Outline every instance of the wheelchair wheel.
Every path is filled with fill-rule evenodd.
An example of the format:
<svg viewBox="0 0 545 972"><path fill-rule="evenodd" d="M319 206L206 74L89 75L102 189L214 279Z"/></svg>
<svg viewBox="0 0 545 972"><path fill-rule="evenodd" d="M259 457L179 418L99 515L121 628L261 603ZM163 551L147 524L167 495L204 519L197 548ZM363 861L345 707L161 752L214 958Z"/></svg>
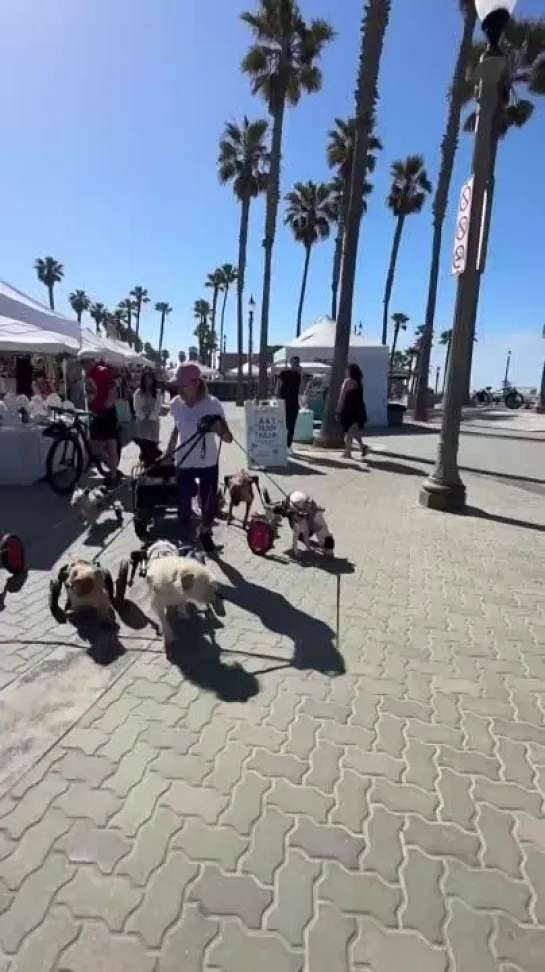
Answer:
<svg viewBox="0 0 545 972"><path fill-rule="evenodd" d="M115 592L114 584L112 576L109 570L103 569L105 587L110 601L113 605L114 600Z"/></svg>
<svg viewBox="0 0 545 972"><path fill-rule="evenodd" d="M247 543L252 553L259 556L263 556L267 554L273 546L274 540L274 534L270 524L267 520L257 514L251 520L247 530Z"/></svg>
<svg viewBox="0 0 545 972"><path fill-rule="evenodd" d="M24 574L26 570L25 553L24 546L20 538L14 534L6 534L0 537L0 562L5 570L13 576Z"/></svg>
<svg viewBox="0 0 545 972"><path fill-rule="evenodd" d="M66 621L66 613L62 609L59 604L60 597L62 592L62 584L60 580L50 580L48 601L50 611L55 620L60 624L64 624Z"/></svg>

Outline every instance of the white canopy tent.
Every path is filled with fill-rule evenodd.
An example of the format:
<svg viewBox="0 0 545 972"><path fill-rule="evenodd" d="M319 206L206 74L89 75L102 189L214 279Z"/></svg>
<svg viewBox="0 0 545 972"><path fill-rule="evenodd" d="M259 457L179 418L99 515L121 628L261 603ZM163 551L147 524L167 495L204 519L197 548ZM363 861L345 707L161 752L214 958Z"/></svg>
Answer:
<svg viewBox="0 0 545 972"><path fill-rule="evenodd" d="M143 365L147 362L146 358L137 352L128 345L101 334L97 334L83 326L81 347L78 356L81 360L93 358L100 358L113 367L122 367L132 363Z"/></svg>
<svg viewBox="0 0 545 972"><path fill-rule="evenodd" d="M349 362L359 365L363 373L365 398L369 426L383 426L387 424L387 408L389 361L389 348L360 335L350 334ZM321 361L329 364L333 362L336 335L336 322L326 316L322 316L305 332L274 354L274 367L287 363L294 356L298 356L301 361Z"/></svg>
<svg viewBox="0 0 545 972"><path fill-rule="evenodd" d="M242 368L242 372L244 377L258 377L259 373L259 369L257 365L252 364L250 372L250 367L249 362L245 362ZM227 371L226 377L230 378L237 377L238 373L238 368L234 368Z"/></svg>
<svg viewBox="0 0 545 972"><path fill-rule="evenodd" d="M25 324L37 330L65 336L79 345L81 330L77 322L55 312L44 305L22 293L4 281L0 281L0 319ZM27 348L22 352L26 353Z"/></svg>
<svg viewBox="0 0 545 972"><path fill-rule="evenodd" d="M52 331L42 329L30 324L4 317L0 317L0 352L23 355L28 354L46 355L67 354L77 354L80 345L78 340Z"/></svg>

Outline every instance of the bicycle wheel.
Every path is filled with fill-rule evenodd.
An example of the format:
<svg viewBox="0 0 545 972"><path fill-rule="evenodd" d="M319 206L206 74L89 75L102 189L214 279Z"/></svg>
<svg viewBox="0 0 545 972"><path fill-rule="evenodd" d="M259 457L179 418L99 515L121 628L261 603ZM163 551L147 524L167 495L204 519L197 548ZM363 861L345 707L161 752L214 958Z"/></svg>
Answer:
<svg viewBox="0 0 545 972"><path fill-rule="evenodd" d="M59 495L67 495L73 490L81 477L84 466L83 454L77 435L71 434L54 440L48 453L46 461L46 478L53 491Z"/></svg>
<svg viewBox="0 0 545 972"><path fill-rule="evenodd" d="M508 409L512 409L516 410L522 407L524 403L524 399L522 395L516 391L508 393L505 397L505 405Z"/></svg>

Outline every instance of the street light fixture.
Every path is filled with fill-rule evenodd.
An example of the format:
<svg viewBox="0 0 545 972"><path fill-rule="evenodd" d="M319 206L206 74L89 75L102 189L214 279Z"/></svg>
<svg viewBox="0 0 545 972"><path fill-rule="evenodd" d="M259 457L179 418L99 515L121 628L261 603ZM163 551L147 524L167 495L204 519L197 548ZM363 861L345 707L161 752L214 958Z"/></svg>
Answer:
<svg viewBox="0 0 545 972"><path fill-rule="evenodd" d="M461 512L466 506L466 490L458 469L458 456L460 427L471 359L474 325L476 319L481 275L485 263L487 203L494 174L495 148L498 137L498 113L509 100L510 80L508 57L500 42L518 0L475 0L476 10L488 43L477 70L478 89L477 98L477 119L473 158L473 175L465 187L467 212L460 218L463 240L458 256L462 269L459 273L441 430L436 464L432 474L423 484L419 496L420 505L447 512Z"/></svg>

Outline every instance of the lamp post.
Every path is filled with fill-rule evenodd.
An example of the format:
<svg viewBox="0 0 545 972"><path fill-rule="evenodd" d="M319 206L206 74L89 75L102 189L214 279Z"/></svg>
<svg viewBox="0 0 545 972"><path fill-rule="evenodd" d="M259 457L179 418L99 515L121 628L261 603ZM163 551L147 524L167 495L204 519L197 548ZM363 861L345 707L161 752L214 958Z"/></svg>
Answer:
<svg viewBox="0 0 545 972"><path fill-rule="evenodd" d="M501 39L518 0L475 0L475 5L488 45L478 67L477 120L474 146L472 179L465 186L466 214L460 219L463 241L457 254L460 262L450 355L446 383L442 423L436 464L432 474L423 484L419 496L420 505L443 511L461 512L466 506L466 490L458 471L458 456L460 427L470 365L473 328L477 312L480 277L484 264L486 237L487 198L493 177L495 146L498 137L497 112L509 97L509 68L506 53L500 46Z"/></svg>
<svg viewBox="0 0 545 972"><path fill-rule="evenodd" d="M507 354L505 372L503 383L503 392L505 396L508 386L510 365L511 359L511 350L509 349Z"/></svg>
<svg viewBox="0 0 545 972"><path fill-rule="evenodd" d="M255 308L255 302L252 295L250 298L248 305L249 310L248 313L248 397L252 398L253 378L253 366L252 362L253 354L253 324Z"/></svg>

